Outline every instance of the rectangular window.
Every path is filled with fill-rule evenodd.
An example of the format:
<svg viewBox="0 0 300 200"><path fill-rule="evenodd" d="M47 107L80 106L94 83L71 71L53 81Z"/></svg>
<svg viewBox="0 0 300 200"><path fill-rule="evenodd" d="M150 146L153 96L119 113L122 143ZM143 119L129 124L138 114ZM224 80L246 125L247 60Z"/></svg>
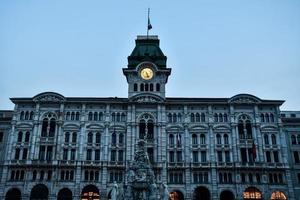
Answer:
<svg viewBox="0 0 300 200"><path fill-rule="evenodd" d="M225 159L226 163L229 163L230 161L230 152L229 151L225 151Z"/></svg>
<svg viewBox="0 0 300 200"><path fill-rule="evenodd" d="M63 160L68 160L68 149L64 149L63 152Z"/></svg>
<svg viewBox="0 0 300 200"><path fill-rule="evenodd" d="M241 148L241 157L242 163L247 163L247 155L246 148Z"/></svg>
<svg viewBox="0 0 300 200"><path fill-rule="evenodd" d="M3 141L3 137L4 133L2 132L0 132L0 142L2 142Z"/></svg>
<svg viewBox="0 0 300 200"><path fill-rule="evenodd" d="M27 159L28 149L26 148L24 148L23 151L22 159L25 160Z"/></svg>
<svg viewBox="0 0 300 200"><path fill-rule="evenodd" d="M45 160L45 146L40 146L39 153L39 160Z"/></svg>
<svg viewBox="0 0 300 200"><path fill-rule="evenodd" d="M100 160L100 150L98 149L96 150L95 151L95 160L98 161Z"/></svg>
<svg viewBox="0 0 300 200"><path fill-rule="evenodd" d="M76 149L72 149L71 152L71 160L75 160L76 156Z"/></svg>
<svg viewBox="0 0 300 200"><path fill-rule="evenodd" d="M154 157L153 148L147 148L148 158L149 156L149 160L152 164L154 161Z"/></svg>
<svg viewBox="0 0 300 200"><path fill-rule="evenodd" d="M295 163L299 163L300 162L299 157L299 155L297 151L295 151L293 152L294 156Z"/></svg>
<svg viewBox="0 0 300 200"><path fill-rule="evenodd" d="M15 159L18 160L20 156L20 149L18 148L16 148L15 153Z"/></svg>
<svg viewBox="0 0 300 200"><path fill-rule="evenodd" d="M269 151L266 151L266 160L267 162L271 162L271 155Z"/></svg>
<svg viewBox="0 0 300 200"><path fill-rule="evenodd" d="M119 150L118 153L118 161L121 162L123 161L123 153L124 155L123 150Z"/></svg>
<svg viewBox="0 0 300 200"><path fill-rule="evenodd" d="M116 161L116 150L112 150L111 153L111 161Z"/></svg>
<svg viewBox="0 0 300 200"><path fill-rule="evenodd" d="M207 162L206 155L206 151L201 151L201 162L203 163Z"/></svg>
<svg viewBox="0 0 300 200"><path fill-rule="evenodd" d="M198 161L198 152L197 151L193 151L192 155L193 153L193 161L194 163L198 163L199 159Z"/></svg>
<svg viewBox="0 0 300 200"><path fill-rule="evenodd" d="M300 184L300 173L297 173L298 184Z"/></svg>
<svg viewBox="0 0 300 200"><path fill-rule="evenodd" d="M177 151L177 162L182 162L182 151Z"/></svg>
<svg viewBox="0 0 300 200"><path fill-rule="evenodd" d="M48 146L47 149L46 160L48 161L52 160L52 150L53 150L52 146Z"/></svg>
<svg viewBox="0 0 300 200"><path fill-rule="evenodd" d="M92 157L92 150L91 149L87 149L87 151L86 160L90 161Z"/></svg>
<svg viewBox="0 0 300 200"><path fill-rule="evenodd" d="M274 157L274 162L278 163L279 161L278 151L274 151L273 153Z"/></svg>
<svg viewBox="0 0 300 200"><path fill-rule="evenodd" d="M222 162L223 161L222 158L222 151L217 151L217 156L218 162Z"/></svg>
<svg viewBox="0 0 300 200"><path fill-rule="evenodd" d="M174 153L175 152L171 151L169 153L169 162L174 162L175 158L174 160Z"/></svg>

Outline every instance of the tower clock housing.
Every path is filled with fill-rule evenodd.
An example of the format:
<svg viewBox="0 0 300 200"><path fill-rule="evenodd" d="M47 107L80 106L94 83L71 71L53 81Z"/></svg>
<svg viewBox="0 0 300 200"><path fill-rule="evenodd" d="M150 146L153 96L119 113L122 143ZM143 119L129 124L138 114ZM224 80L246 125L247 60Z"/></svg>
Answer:
<svg viewBox="0 0 300 200"><path fill-rule="evenodd" d="M165 86L168 80L168 77L171 73L171 69L166 67L167 57L164 55L159 46L159 40L157 36L138 36L136 40L136 45L130 56L128 56L128 64L127 68L123 68L123 74L126 76L128 84L128 98L133 99L137 97L147 96L155 98L165 99Z"/></svg>

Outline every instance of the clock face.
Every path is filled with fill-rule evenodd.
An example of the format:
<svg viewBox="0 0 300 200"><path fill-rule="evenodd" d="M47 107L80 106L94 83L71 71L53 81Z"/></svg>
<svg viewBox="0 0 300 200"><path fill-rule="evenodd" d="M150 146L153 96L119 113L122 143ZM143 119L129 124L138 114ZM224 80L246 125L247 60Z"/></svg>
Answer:
<svg viewBox="0 0 300 200"><path fill-rule="evenodd" d="M153 78L154 73L152 69L147 67L145 68L143 68L140 73L141 77L145 80L149 80Z"/></svg>

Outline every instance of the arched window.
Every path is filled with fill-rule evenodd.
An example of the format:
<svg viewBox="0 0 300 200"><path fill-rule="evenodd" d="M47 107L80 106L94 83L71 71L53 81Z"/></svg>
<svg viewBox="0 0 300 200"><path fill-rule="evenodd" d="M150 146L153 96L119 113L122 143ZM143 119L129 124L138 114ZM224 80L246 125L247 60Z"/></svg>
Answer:
<svg viewBox="0 0 300 200"><path fill-rule="evenodd" d="M224 144L229 144L228 135L226 134L224 134L223 138L224 136Z"/></svg>
<svg viewBox="0 0 300 200"><path fill-rule="evenodd" d="M241 139L245 139L244 126L243 122L241 121L239 121L238 124L238 128L239 138Z"/></svg>
<svg viewBox="0 0 300 200"><path fill-rule="evenodd" d="M156 85L156 91L159 92L160 90L160 84L158 82Z"/></svg>
<svg viewBox="0 0 300 200"><path fill-rule="evenodd" d="M222 113L219 113L219 122L223 122L223 117Z"/></svg>
<svg viewBox="0 0 300 200"><path fill-rule="evenodd" d="M218 122L218 114L216 112L214 115L214 122Z"/></svg>
<svg viewBox="0 0 300 200"><path fill-rule="evenodd" d="M73 111L71 114L71 119L72 121L75 120L75 113Z"/></svg>
<svg viewBox="0 0 300 200"><path fill-rule="evenodd" d="M112 134L112 145L116 145L116 133L114 131Z"/></svg>
<svg viewBox="0 0 300 200"><path fill-rule="evenodd" d="M50 122L49 137L54 137L56 126L56 122L54 118L51 118Z"/></svg>
<svg viewBox="0 0 300 200"><path fill-rule="evenodd" d="M134 85L134 91L137 91L138 90L138 86L136 82Z"/></svg>
<svg viewBox="0 0 300 200"><path fill-rule="evenodd" d="M226 113L222 116L224 117L224 122L228 122L228 117Z"/></svg>
<svg viewBox="0 0 300 200"><path fill-rule="evenodd" d="M75 117L78 122L80 115L80 113L79 112L76 112L76 116Z"/></svg>
<svg viewBox="0 0 300 200"><path fill-rule="evenodd" d="M206 141L205 134L201 134L200 136L200 140L201 144L206 144Z"/></svg>
<svg viewBox="0 0 300 200"><path fill-rule="evenodd" d="M153 85L154 84L150 83L150 91L153 91Z"/></svg>
<svg viewBox="0 0 300 200"><path fill-rule="evenodd" d="M203 113L201 113L201 122L205 122L205 114Z"/></svg>
<svg viewBox="0 0 300 200"><path fill-rule="evenodd" d="M261 121L261 122L265 122L265 119L264 114L262 114L260 115Z"/></svg>
<svg viewBox="0 0 300 200"><path fill-rule="evenodd" d="M122 121L120 120L121 116L120 118L120 113L117 113L116 117L116 121L118 122Z"/></svg>
<svg viewBox="0 0 300 200"><path fill-rule="evenodd" d="M37 171L35 170L34 169L32 176L32 180L36 180L37 175Z"/></svg>
<svg viewBox="0 0 300 200"><path fill-rule="evenodd" d="M171 123L172 123L172 114L170 112L168 115L168 122Z"/></svg>
<svg viewBox="0 0 300 200"><path fill-rule="evenodd" d="M171 134L169 136L169 145L172 146L174 145L174 136L175 135Z"/></svg>
<svg viewBox="0 0 300 200"><path fill-rule="evenodd" d="M273 146L274 145L278 144L277 143L275 134L272 134L271 138Z"/></svg>
<svg viewBox="0 0 300 200"><path fill-rule="evenodd" d="M287 198L284 193L279 191L274 191L276 192L273 192L271 196L271 200L287 200Z"/></svg>
<svg viewBox="0 0 300 200"><path fill-rule="evenodd" d="M246 123L247 139L252 139L252 128L251 124L249 120L247 120Z"/></svg>
<svg viewBox="0 0 300 200"><path fill-rule="evenodd" d="M70 120L70 112L67 112L66 115L66 119L67 121Z"/></svg>
<svg viewBox="0 0 300 200"><path fill-rule="evenodd" d="M29 112L27 110L25 113L25 120L28 120L29 118Z"/></svg>
<svg viewBox="0 0 300 200"><path fill-rule="evenodd" d="M126 121L126 117L125 113L122 113L121 116L121 121L124 122Z"/></svg>
<svg viewBox="0 0 300 200"><path fill-rule="evenodd" d="M72 143L76 143L77 141L77 134L78 133L74 132L72 134Z"/></svg>
<svg viewBox="0 0 300 200"><path fill-rule="evenodd" d="M173 122L176 123L177 121L177 117L176 113L173 113Z"/></svg>
<svg viewBox="0 0 300 200"><path fill-rule="evenodd" d="M98 113L96 112L94 112L94 120L93 118L94 121L98 121Z"/></svg>
<svg viewBox="0 0 300 200"><path fill-rule="evenodd" d="M27 131L25 137L25 142L29 142L30 138L30 132Z"/></svg>
<svg viewBox="0 0 300 200"><path fill-rule="evenodd" d="M221 173L219 173L219 182L222 183L223 181L223 174Z"/></svg>
<svg viewBox="0 0 300 200"><path fill-rule="evenodd" d="M15 188L12 188L8 190L5 196L5 200L21 200L21 191L19 189Z"/></svg>
<svg viewBox="0 0 300 200"><path fill-rule="evenodd" d="M92 121L93 117L93 113L91 112L89 112L88 116L88 120L91 121Z"/></svg>
<svg viewBox="0 0 300 200"><path fill-rule="evenodd" d="M149 91L149 86L146 82L145 85L145 91Z"/></svg>
<svg viewBox="0 0 300 200"><path fill-rule="evenodd" d="M32 120L33 120L34 112L32 111L31 110L29 119Z"/></svg>
<svg viewBox="0 0 300 200"><path fill-rule="evenodd" d="M269 145L269 139L267 134L264 134L264 141L265 145Z"/></svg>
<svg viewBox="0 0 300 200"><path fill-rule="evenodd" d="M115 122L116 120L116 118L115 113L112 113L112 121Z"/></svg>
<svg viewBox="0 0 300 200"><path fill-rule="evenodd" d="M88 135L88 143L93 143L93 136L92 132L89 132Z"/></svg>
<svg viewBox="0 0 300 200"><path fill-rule="evenodd" d="M45 172L43 171L41 171L40 174L40 180L43 180L44 178L44 176Z"/></svg>
<svg viewBox="0 0 300 200"><path fill-rule="evenodd" d="M68 133L67 131L65 134L65 143L69 143L70 135L69 131Z"/></svg>
<svg viewBox="0 0 300 200"><path fill-rule="evenodd" d="M271 121L269 119L269 114L267 113L266 112L265 117L266 122L267 122Z"/></svg>
<svg viewBox="0 0 300 200"><path fill-rule="evenodd" d="M178 122L181 122L182 120L181 114L179 112L178 117Z"/></svg>
<svg viewBox="0 0 300 200"><path fill-rule="evenodd" d="M142 82L140 85L140 91L144 91L144 84Z"/></svg>
<svg viewBox="0 0 300 200"><path fill-rule="evenodd" d="M121 132L119 135L119 143L121 146L124 142L124 136Z"/></svg>
<svg viewBox="0 0 300 200"><path fill-rule="evenodd" d="M196 122L200 122L200 114L198 113L196 113Z"/></svg>
<svg viewBox="0 0 300 200"><path fill-rule="evenodd" d="M99 114L99 121L103 121L103 113L101 111Z"/></svg>
<svg viewBox="0 0 300 200"><path fill-rule="evenodd" d="M101 140L101 135L98 131L96 134L96 143L99 144L100 144Z"/></svg>
<svg viewBox="0 0 300 200"><path fill-rule="evenodd" d="M274 116L271 112L270 117L270 121L273 122L274 122Z"/></svg>
<svg viewBox="0 0 300 200"><path fill-rule="evenodd" d="M295 135L293 135L292 134L291 139L292 144L296 144L297 143Z"/></svg>
<svg viewBox="0 0 300 200"><path fill-rule="evenodd" d="M217 144L221 144L221 138L220 134L218 134L216 135L217 143Z"/></svg>
<svg viewBox="0 0 300 200"><path fill-rule="evenodd" d="M191 122L195 122L195 117L194 113L191 113Z"/></svg>
<svg viewBox="0 0 300 200"><path fill-rule="evenodd" d="M42 131L41 135L42 137L46 137L47 135L48 121L48 120L46 117L43 121L42 126Z"/></svg>
<svg viewBox="0 0 300 200"><path fill-rule="evenodd" d="M243 199L246 200L253 200L251 199L255 200L253 199L261 200L262 198L262 194L257 188L253 187L248 187L243 193Z"/></svg>
<svg viewBox="0 0 300 200"><path fill-rule="evenodd" d="M197 145L198 143L197 136L198 135L194 134L192 136L192 143L193 145Z"/></svg>
<svg viewBox="0 0 300 200"><path fill-rule="evenodd" d="M23 134L24 133L20 131L18 134L17 142L22 142Z"/></svg>
<svg viewBox="0 0 300 200"><path fill-rule="evenodd" d="M20 120L24 120L24 111L22 111L20 115Z"/></svg>

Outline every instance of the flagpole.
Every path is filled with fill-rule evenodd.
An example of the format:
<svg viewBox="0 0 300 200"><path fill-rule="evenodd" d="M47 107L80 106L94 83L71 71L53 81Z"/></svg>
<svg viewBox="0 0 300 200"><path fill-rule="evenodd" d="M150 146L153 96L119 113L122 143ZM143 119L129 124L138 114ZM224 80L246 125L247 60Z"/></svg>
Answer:
<svg viewBox="0 0 300 200"><path fill-rule="evenodd" d="M150 8L148 8L148 12L147 25L147 38L148 40L149 30L149 20Z"/></svg>

